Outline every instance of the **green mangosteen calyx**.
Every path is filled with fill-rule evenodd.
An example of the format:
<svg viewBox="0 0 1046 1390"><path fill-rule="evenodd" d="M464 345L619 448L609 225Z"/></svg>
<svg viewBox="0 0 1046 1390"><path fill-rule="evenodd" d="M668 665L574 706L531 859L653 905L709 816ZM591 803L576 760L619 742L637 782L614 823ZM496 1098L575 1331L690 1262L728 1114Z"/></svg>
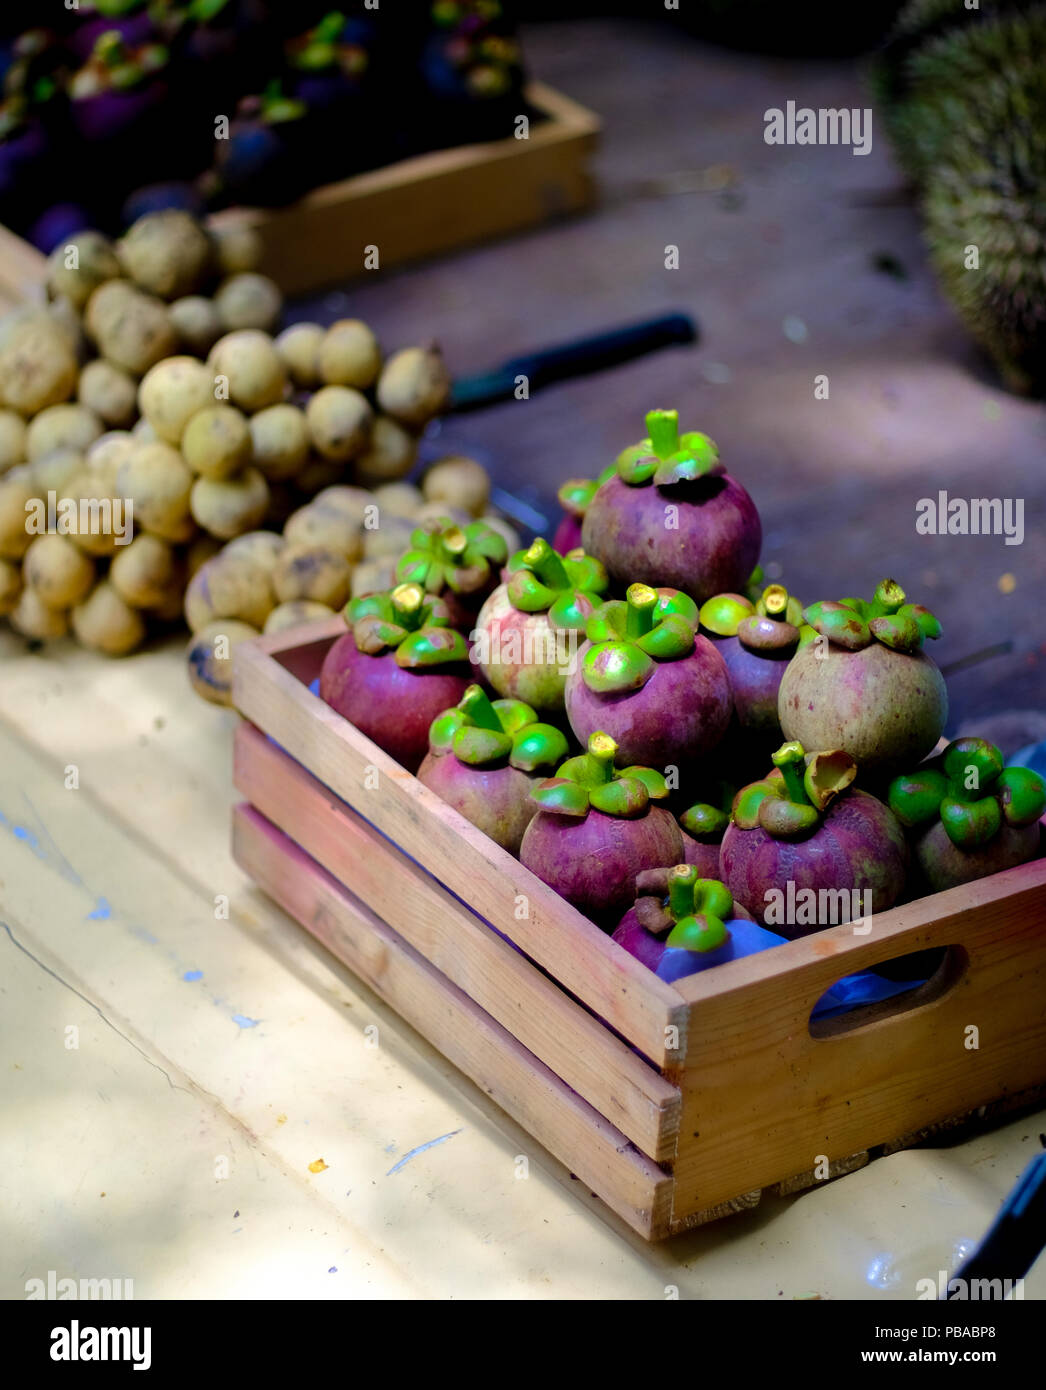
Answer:
<svg viewBox="0 0 1046 1390"><path fill-rule="evenodd" d="M730 821L730 813L736 790L724 781L718 784L718 803L696 802L678 816L678 822L682 829L694 839L705 844L719 844Z"/></svg>
<svg viewBox="0 0 1046 1390"><path fill-rule="evenodd" d="M590 646L583 660L582 677L587 687L596 694L618 693L641 688L649 681L658 662L677 660L687 656L695 649L694 621L697 607L688 596L672 591L659 591L645 584L634 584L629 587L625 601L607 601L589 618L585 630Z"/></svg>
<svg viewBox="0 0 1046 1390"><path fill-rule="evenodd" d="M430 520L412 533L410 548L397 562L396 577L399 582L417 582L430 594L439 594L445 587L457 594L472 594L490 582L492 566L504 566L509 556L503 535L479 520L462 527L445 518Z"/></svg>
<svg viewBox="0 0 1046 1390"><path fill-rule="evenodd" d="M603 482L616 473L616 464L611 464L595 479L572 478L563 483L557 491L557 498L564 511L578 520L583 519L596 492Z"/></svg>
<svg viewBox="0 0 1046 1390"><path fill-rule="evenodd" d="M771 756L776 768L765 778L742 788L734 799L731 816L735 825L742 830L761 828L775 838L784 839L809 833L818 826L828 805L855 780L856 762L842 750L818 752L808 758L799 742L787 742Z"/></svg>
<svg viewBox="0 0 1046 1390"><path fill-rule="evenodd" d="M802 603L779 584L767 585L754 601L745 596L729 593L717 595L705 602L700 611L701 626L714 636L721 638L735 636L746 649L758 654L773 655L792 652L799 643L803 621Z"/></svg>
<svg viewBox="0 0 1046 1390"><path fill-rule="evenodd" d="M726 468L720 463L717 445L707 436L697 431L678 433L678 411L652 410L645 417L649 437L622 451L616 462L616 471L621 480L632 487L652 483L657 486L669 487L723 474Z"/></svg>
<svg viewBox="0 0 1046 1390"><path fill-rule="evenodd" d="M356 598L346 606L345 615L359 651L371 655L393 652L397 664L404 668L419 670L468 660L468 649L461 634L449 626L450 612L442 600L427 595L419 583L403 583L390 590Z"/></svg>
<svg viewBox="0 0 1046 1390"><path fill-rule="evenodd" d="M589 618L601 602L609 581L605 568L599 561L579 550L572 551L565 557L559 556L545 539L537 538L528 549L517 552L509 561L508 598L515 609L528 613L547 612L550 621L556 628L583 631Z"/></svg>
<svg viewBox="0 0 1046 1390"><path fill-rule="evenodd" d="M665 777L653 769L636 766L618 770L613 767L618 744L605 732L595 732L588 739L587 752L569 759L559 767L554 777L543 780L531 789L531 797L542 810L557 814L583 818L591 808L613 817L634 818L645 812L651 799L662 800L669 794Z"/></svg>
<svg viewBox="0 0 1046 1390"><path fill-rule="evenodd" d="M554 767L564 759L568 751L568 742L563 733L551 725L539 722L536 710L518 699L500 699L492 702L477 684L471 684L455 707L446 710L433 721L429 734L430 750L437 755L452 754L467 766L482 767L506 761L513 767L525 772L533 772L540 768Z"/></svg>
<svg viewBox="0 0 1046 1390"><path fill-rule="evenodd" d="M652 935L667 938L666 947L701 952L714 951L725 945L730 936L725 923L732 918L734 909L733 897L729 889L718 880L701 878L695 865L682 864L669 868L644 871L637 876L637 896L634 912L641 925Z"/></svg>
<svg viewBox="0 0 1046 1390"><path fill-rule="evenodd" d="M892 650L910 654L920 650L925 639L935 639L941 635L941 626L935 616L923 606L908 603L905 592L896 581L885 579L877 586L873 599L846 598L838 602L823 601L812 604L804 610L805 623L816 633L827 638L831 643L850 651L863 649L878 641ZM811 634L805 632L801 635L810 640Z"/></svg>
<svg viewBox="0 0 1046 1390"><path fill-rule="evenodd" d="M1014 828L1031 825L1046 812L1046 782L1038 773L1020 766L1004 767L1000 749L980 738L966 737L951 742L938 759L908 774L896 777L890 784L887 800L890 808L906 828L921 827L939 819L953 845L967 853L987 846L1004 824Z"/></svg>

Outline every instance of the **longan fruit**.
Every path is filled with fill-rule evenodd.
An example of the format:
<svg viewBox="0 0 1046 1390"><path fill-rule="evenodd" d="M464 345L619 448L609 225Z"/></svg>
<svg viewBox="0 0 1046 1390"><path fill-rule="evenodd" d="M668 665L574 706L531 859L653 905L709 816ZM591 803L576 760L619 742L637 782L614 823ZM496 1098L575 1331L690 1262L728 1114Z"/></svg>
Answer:
<svg viewBox="0 0 1046 1390"><path fill-rule="evenodd" d="M85 455L74 450L60 449L44 455L33 462L30 466L30 473L33 484L39 495L45 500L49 491L61 494L70 478L86 467Z"/></svg>
<svg viewBox="0 0 1046 1390"><path fill-rule="evenodd" d="M300 600L311 600L323 603L335 610L342 608L349 597L352 566L342 553L328 546L316 545L287 545L278 557L272 576L274 590L279 603L285 603Z"/></svg>
<svg viewBox="0 0 1046 1390"><path fill-rule="evenodd" d="M24 467L11 470L0 479L0 558L15 561L23 557L33 538L33 534L27 529L28 514L26 506L40 495L32 479L29 469Z"/></svg>
<svg viewBox="0 0 1046 1390"><path fill-rule="evenodd" d="M377 399L380 410L412 428L419 429L444 409L450 398L451 378L439 351L434 348L411 347L398 351L386 361L377 384Z"/></svg>
<svg viewBox="0 0 1046 1390"><path fill-rule="evenodd" d="M101 580L84 601L72 609L71 620L73 631L78 641L85 647L113 656L125 655L140 645L145 638L146 628L141 614L124 600L108 580Z"/></svg>
<svg viewBox="0 0 1046 1390"><path fill-rule="evenodd" d="M55 640L67 634L69 627L68 614L63 610L47 608L33 588L25 587L21 592L8 618L13 628L27 638L38 640Z"/></svg>
<svg viewBox="0 0 1046 1390"><path fill-rule="evenodd" d="M313 505L334 509L360 526L364 526L368 518L376 516L377 510L373 493L365 489L350 485L332 485L316 493L312 499Z"/></svg>
<svg viewBox="0 0 1046 1390"><path fill-rule="evenodd" d="M258 629L235 619L224 618L215 621L194 634L187 645L186 653L190 682L195 692L209 702L223 706L231 706L233 668L232 653L241 643L259 636Z"/></svg>
<svg viewBox="0 0 1046 1390"><path fill-rule="evenodd" d="M462 508L476 518L482 516L489 502L490 494L490 478L483 466L475 460L462 455L453 455L437 460L427 469L421 481L421 489L426 501L441 502Z"/></svg>
<svg viewBox="0 0 1046 1390"><path fill-rule="evenodd" d="M281 403L257 412L249 419L254 465L271 481L281 481L299 474L308 459L310 442L305 413L293 404Z"/></svg>
<svg viewBox="0 0 1046 1390"><path fill-rule="evenodd" d="M353 475L357 483L366 486L374 486L401 479L411 471L417 455L417 437L389 416L379 415L374 420L369 443L353 464Z"/></svg>
<svg viewBox="0 0 1046 1390"><path fill-rule="evenodd" d="M377 487L371 495L372 501L378 505L381 511L397 517L414 518L424 501L423 495L415 485L400 481Z"/></svg>
<svg viewBox="0 0 1046 1390"><path fill-rule="evenodd" d="M199 532L188 547L185 557L187 578L190 580L206 562L219 554L224 549L223 544L218 538Z"/></svg>
<svg viewBox="0 0 1046 1390"><path fill-rule="evenodd" d="M226 377L230 401L250 414L283 400L286 378L283 365L270 337L257 329L243 329L226 334L215 343L208 356L208 364L216 375Z"/></svg>
<svg viewBox="0 0 1046 1390"><path fill-rule="evenodd" d="M354 569L351 584L351 597L355 598L363 595L387 590L395 584L396 556L386 556L381 558L366 559Z"/></svg>
<svg viewBox="0 0 1046 1390"><path fill-rule="evenodd" d="M139 445L121 464L117 472L116 489L118 495L132 500L135 526L176 542L185 538L186 522L189 516L193 476L179 452L168 443L160 441Z"/></svg>
<svg viewBox="0 0 1046 1390"><path fill-rule="evenodd" d="M264 248L262 238L255 228L242 222L231 223L211 227L211 232L214 260L223 275L232 275L256 270L261 262Z"/></svg>
<svg viewBox="0 0 1046 1390"><path fill-rule="evenodd" d="M75 353L66 336L58 326L46 319L32 318L16 324L0 353L0 397L2 404L28 418L48 407L68 400L74 393L78 377L78 365Z"/></svg>
<svg viewBox="0 0 1046 1390"><path fill-rule="evenodd" d="M101 357L86 363L80 374L77 394L79 402L99 417L104 424L119 428L131 427L136 418L138 388L133 376Z"/></svg>
<svg viewBox="0 0 1046 1390"><path fill-rule="evenodd" d="M142 533L135 537L129 545L120 548L114 556L109 571L109 581L123 600L134 608L154 608L163 604L177 583L178 573L173 550L170 544L159 537L148 533Z"/></svg>
<svg viewBox="0 0 1046 1390"><path fill-rule="evenodd" d="M212 534L227 540L258 528L265 516L268 507L270 494L265 478L256 468L248 467L232 477L221 479L198 477L192 485L190 503L192 515L199 525Z"/></svg>
<svg viewBox="0 0 1046 1390"><path fill-rule="evenodd" d="M130 535L133 508L127 511L124 496L115 498L104 474L93 472L86 464L68 477L58 490L59 521L71 512L74 519L67 536L78 548L90 555L98 557L110 556L115 552L121 534Z"/></svg>
<svg viewBox="0 0 1046 1390"><path fill-rule="evenodd" d="M113 430L102 435L90 445L85 454L87 472L95 479L106 496L115 493L117 474L122 463L133 455L142 443L132 432Z"/></svg>
<svg viewBox="0 0 1046 1390"><path fill-rule="evenodd" d="M26 461L26 442L27 428L25 420L13 410L0 409L0 475L6 473L8 469Z"/></svg>
<svg viewBox="0 0 1046 1390"><path fill-rule="evenodd" d="M366 323L356 319L344 319L336 322L328 328L319 346L318 365L320 378L325 384L352 387L362 391L368 389L377 380L382 364L382 355L376 336Z"/></svg>
<svg viewBox="0 0 1046 1390"><path fill-rule="evenodd" d="M365 396L355 389L341 386L325 386L313 395L306 408L306 419L313 446L325 459L341 462L351 459L362 453L369 439L374 412Z"/></svg>
<svg viewBox="0 0 1046 1390"><path fill-rule="evenodd" d="M18 565L7 560L0 560L0 616L10 614L15 607L22 589L22 572Z"/></svg>
<svg viewBox="0 0 1046 1390"><path fill-rule="evenodd" d="M288 545L307 546L326 546L339 552L353 565L363 557L363 542L361 528L357 523L334 508L326 507L314 502L297 511L289 517L284 527L284 538Z"/></svg>
<svg viewBox="0 0 1046 1390"><path fill-rule="evenodd" d="M143 216L132 225L116 245L116 253L126 274L140 288L164 300L179 299L196 291L206 276L211 263L212 245L207 234L192 215L180 209L164 209Z"/></svg>
<svg viewBox="0 0 1046 1390"><path fill-rule="evenodd" d="M47 288L52 297L65 296L77 310L82 310L93 292L100 285L121 275L121 266L111 241L101 233L93 230L83 230L66 239L52 251L48 259Z"/></svg>
<svg viewBox="0 0 1046 1390"><path fill-rule="evenodd" d="M66 536L61 534L45 534L34 538L26 553L23 564L23 577L26 585L32 588L42 603L49 608L62 610L70 608L83 600L90 591L95 579L95 568L91 559Z"/></svg>
<svg viewBox="0 0 1046 1390"><path fill-rule="evenodd" d="M276 284L267 277L251 271L231 275L216 290L213 301L224 330L255 329L271 332L278 322L283 306L282 294Z"/></svg>
<svg viewBox="0 0 1046 1390"><path fill-rule="evenodd" d="M271 573L276 561L286 542L284 537L273 531L259 530L245 533L228 542L222 553L229 557L244 558Z"/></svg>
<svg viewBox="0 0 1046 1390"><path fill-rule="evenodd" d="M201 295L191 295L176 300L169 305L168 312L170 320L183 346L199 357L205 357L225 330L213 301Z"/></svg>
<svg viewBox="0 0 1046 1390"><path fill-rule="evenodd" d="M319 369L319 353L326 331L321 325L311 322L300 322L289 327L276 337L274 346L291 381L298 387L312 389L322 384Z"/></svg>
<svg viewBox="0 0 1046 1390"><path fill-rule="evenodd" d="M188 356L168 357L154 366L143 377L138 390L138 402L141 413L152 426L159 439L174 446L179 445L188 422L197 413L216 403L214 375L198 359Z"/></svg>
<svg viewBox="0 0 1046 1390"><path fill-rule="evenodd" d="M195 633L216 619L239 619L260 630L269 614L277 604L269 573L265 567L245 555L235 556L224 550L197 570L190 581L185 593L184 610L187 624Z"/></svg>
<svg viewBox="0 0 1046 1390"><path fill-rule="evenodd" d="M82 404L64 403L49 407L37 414L29 425L26 437L26 452L30 462L59 450L72 450L83 453L103 432L103 425L97 415Z"/></svg>
<svg viewBox="0 0 1046 1390"><path fill-rule="evenodd" d="M127 292L122 281L110 281L95 291L88 304L86 323L101 356L135 376L142 376L153 366L174 353L177 343L177 337L165 304L159 299L131 288Z"/></svg>
<svg viewBox="0 0 1046 1390"><path fill-rule="evenodd" d="M323 603L312 600L298 600L280 604L268 615L262 632L267 635L335 616L335 610Z"/></svg>
<svg viewBox="0 0 1046 1390"><path fill-rule="evenodd" d="M219 480L233 476L252 461L252 440L247 418L235 407L225 404L218 404L202 409L188 420L181 442L182 455L192 472L203 477Z"/></svg>

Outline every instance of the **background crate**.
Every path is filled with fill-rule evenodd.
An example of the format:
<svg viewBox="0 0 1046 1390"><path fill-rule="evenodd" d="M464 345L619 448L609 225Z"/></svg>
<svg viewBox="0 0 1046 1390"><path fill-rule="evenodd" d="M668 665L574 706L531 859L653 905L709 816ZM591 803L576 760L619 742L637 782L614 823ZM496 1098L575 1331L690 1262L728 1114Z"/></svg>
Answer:
<svg viewBox="0 0 1046 1390"><path fill-rule="evenodd" d="M235 813L234 848L237 859L283 906L647 1238L662 1237L756 1201L762 1188L797 1191L826 1159L837 1173L859 1165L868 1149L899 1141L1001 1099L1026 1098L1046 1081L1046 860L881 913L866 937L845 924L669 985L659 980L307 689L344 622L337 619L247 643L236 650L234 702L250 722L237 732L235 782L250 804ZM811 1026L809 1015L820 994L842 976L927 948L951 948L933 980L905 995ZM978 1047L968 1046L970 1024L978 1029Z"/></svg>

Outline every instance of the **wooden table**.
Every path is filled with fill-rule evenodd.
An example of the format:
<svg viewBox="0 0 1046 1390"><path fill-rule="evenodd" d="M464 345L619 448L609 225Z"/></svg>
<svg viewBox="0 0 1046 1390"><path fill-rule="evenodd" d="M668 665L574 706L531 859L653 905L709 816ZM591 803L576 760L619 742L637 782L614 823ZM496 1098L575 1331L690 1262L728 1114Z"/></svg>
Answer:
<svg viewBox="0 0 1046 1390"><path fill-rule="evenodd" d="M0 1065L2 1069L0 1297L20 1297L33 1276L133 1278L135 1296L456 1297L790 1298L816 1296L908 1299L981 1234L1037 1144L1044 1117L1030 1116L961 1142L896 1154L799 1198L765 1200L755 1211L652 1249L630 1234L534 1143L247 883L228 856L232 714L204 706L189 692L178 642L110 663L66 644L37 655L6 631L0 638ZM703 323L705 343L444 426L446 440L490 457L504 481L540 500L565 473L591 472L635 434L648 405L675 404L712 435L759 501L767 524L767 551L806 597L868 589L890 571L940 610L953 657L1012 635L1015 654L974 668L952 684L959 715L1044 702L1035 621L1045 562L1040 536L1005 550L998 539L943 541L914 537L914 500L940 485L1043 500L1042 407L1007 398L983 375L924 273L911 211L867 199L897 185L882 142L863 160L840 150L787 150L762 145L762 110L795 95L811 105L864 104L850 71L709 53L646 28L580 24L536 29L528 45L537 71L606 116L605 206L598 215L329 296L325 311L372 318L390 346L415 340L433 323L456 370L476 369L513 351L675 306L693 310ZM648 179L728 163L741 178L734 191L640 197ZM993 593L1002 572L1017 579L998 614L958 590L960 579ZM911 277L899 282L869 267L880 249L900 257ZM830 374L830 401L814 402L812 377ZM1028 1279L1026 1297L1046 1297L1046 1270ZM667 243L680 245L680 270L663 269Z"/></svg>

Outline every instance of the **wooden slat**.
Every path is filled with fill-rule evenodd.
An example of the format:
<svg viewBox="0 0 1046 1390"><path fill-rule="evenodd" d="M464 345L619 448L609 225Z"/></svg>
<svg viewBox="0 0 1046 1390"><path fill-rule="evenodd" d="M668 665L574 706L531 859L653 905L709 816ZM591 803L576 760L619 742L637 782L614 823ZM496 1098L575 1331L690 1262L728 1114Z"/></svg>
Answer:
<svg viewBox="0 0 1046 1390"><path fill-rule="evenodd" d="M627 1140L490 1017L253 808L240 805L233 813L233 853L238 863L296 920L439 1050L644 1237L654 1240L666 1233L671 1179L630 1145Z"/></svg>
<svg viewBox="0 0 1046 1390"><path fill-rule="evenodd" d="M385 921L404 939L655 1161L665 1161L675 1154L680 1093L434 880L251 725L243 723L235 736L234 783L248 801Z"/></svg>
<svg viewBox="0 0 1046 1390"><path fill-rule="evenodd" d="M815 1166L820 1154L834 1160L1046 1082L1046 862L1039 860L966 886L923 898L873 918L871 934L860 937L846 924L681 982L680 993L690 1001L689 1059L679 1078L684 1097L672 1224L685 1225L688 1213L708 1207L743 1189L765 1186ZM942 974L916 993L834 1021L811 1036L808 1015L819 996L837 979L911 951L956 946ZM969 1026L979 1029L978 1047L967 1046Z"/></svg>
<svg viewBox="0 0 1046 1390"><path fill-rule="evenodd" d="M306 681L318 671L324 650L345 627L341 618L242 644L234 653L234 705L252 722L497 929L661 1068L685 1055L687 1010L679 993L647 970L519 863L448 806L307 689ZM517 903L522 898L528 903L529 917L517 920Z"/></svg>
<svg viewBox="0 0 1046 1390"><path fill-rule="evenodd" d="M547 118L531 125L528 139L507 138L427 153L317 189L289 207L275 210L232 209L213 218L215 225L245 220L260 232L264 246L262 267L289 295L365 273L364 247L377 245L382 269L506 234L557 215L579 211L593 201L593 183L586 166L600 127L595 114L537 82L526 88L527 103Z"/></svg>

